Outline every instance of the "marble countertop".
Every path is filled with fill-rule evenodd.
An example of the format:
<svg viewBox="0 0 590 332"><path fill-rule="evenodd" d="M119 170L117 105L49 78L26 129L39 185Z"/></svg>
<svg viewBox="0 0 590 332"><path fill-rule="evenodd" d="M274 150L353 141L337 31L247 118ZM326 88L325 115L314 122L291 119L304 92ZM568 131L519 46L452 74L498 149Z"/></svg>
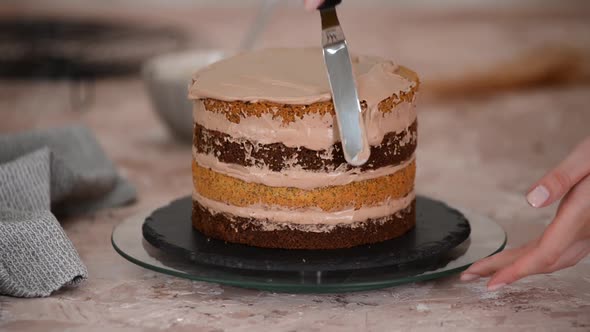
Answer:
<svg viewBox="0 0 590 332"><path fill-rule="evenodd" d="M572 268L548 275L533 276L496 292L485 291L485 281L460 283L457 276L370 292L322 295L295 295L254 291L180 279L145 270L124 260L111 248L110 235L113 227L128 217L191 192L190 147L174 141L153 112L140 79L103 79L95 85L95 101L84 113L69 110L67 83L0 81L0 132L8 132L80 122L91 128L110 157L138 188L138 201L133 205L63 221L63 225L88 267L91 278L80 287L62 290L47 298L27 299L0 297L0 330L57 331L101 331L105 330L138 331L241 331L264 330L293 331L403 331L488 329L521 331L525 330L590 331L590 258ZM482 213L498 221L509 233L509 246L517 246L538 235L551 220L555 207L539 210L528 208L523 194L530 184L564 157L577 142L590 133L590 86L581 84L539 87L477 96L460 96L451 99L424 95L419 104L418 192ZM590 26L588 6L558 11L543 10L438 12L357 9L340 11L351 46L369 53L391 56L417 70L427 80L487 66L530 46L557 42L584 47L590 46L587 36ZM194 47L227 48L237 44L241 36L233 32L244 30L251 17L248 11L227 8L124 13L112 9L101 12L104 16L141 18L177 24L193 32ZM291 8L278 11L261 37L259 46L282 45L314 45L319 38L317 17Z"/></svg>

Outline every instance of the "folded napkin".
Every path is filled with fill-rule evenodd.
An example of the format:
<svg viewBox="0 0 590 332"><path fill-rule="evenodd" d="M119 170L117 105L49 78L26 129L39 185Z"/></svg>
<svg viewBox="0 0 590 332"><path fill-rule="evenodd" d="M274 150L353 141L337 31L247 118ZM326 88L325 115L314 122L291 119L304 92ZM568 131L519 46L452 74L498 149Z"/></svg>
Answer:
<svg viewBox="0 0 590 332"><path fill-rule="evenodd" d="M87 277L88 272L71 242L66 235L55 216L68 216L90 212L103 208L117 206L132 202L136 196L135 189L118 174L114 166L104 153L88 129L79 125L11 135L0 135L0 294L21 297L47 296L64 286L76 285Z"/></svg>

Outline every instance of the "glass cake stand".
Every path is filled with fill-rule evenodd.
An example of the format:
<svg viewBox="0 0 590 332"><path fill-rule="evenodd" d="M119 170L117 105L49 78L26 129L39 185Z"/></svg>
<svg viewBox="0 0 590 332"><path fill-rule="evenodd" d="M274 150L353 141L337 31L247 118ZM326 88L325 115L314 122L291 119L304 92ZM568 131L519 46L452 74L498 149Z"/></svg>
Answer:
<svg viewBox="0 0 590 332"><path fill-rule="evenodd" d="M111 238L114 249L123 257L131 262L147 269L174 276L188 279L261 290L295 293L328 293L358 291L382 288L445 277L460 272L476 261L501 251L504 247L507 239L505 231L497 224L487 217L465 210L460 210L470 222L471 232L469 239L436 260L419 262L400 266L373 268L343 271L292 271L288 272L229 268L220 266L200 264L165 253L149 244L142 236L142 225L150 211L133 216L115 227Z"/></svg>

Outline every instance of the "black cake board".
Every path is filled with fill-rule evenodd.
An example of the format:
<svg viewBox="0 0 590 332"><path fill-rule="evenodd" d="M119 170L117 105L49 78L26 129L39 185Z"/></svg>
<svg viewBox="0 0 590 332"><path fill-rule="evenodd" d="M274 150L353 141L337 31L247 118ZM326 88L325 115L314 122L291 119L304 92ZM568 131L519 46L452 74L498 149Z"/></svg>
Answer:
<svg viewBox="0 0 590 332"><path fill-rule="evenodd" d="M154 211L145 221L142 228L144 239L155 247L165 252L197 263L229 268L274 271L340 271L397 266L423 261L428 261L440 257L466 240L470 233L470 226L463 214L442 202L421 196L417 196L416 209L416 227L401 237L379 243L344 249L318 250L293 250L261 248L227 242L207 237L193 228L191 220L192 198L188 196L174 201L169 204Z"/></svg>

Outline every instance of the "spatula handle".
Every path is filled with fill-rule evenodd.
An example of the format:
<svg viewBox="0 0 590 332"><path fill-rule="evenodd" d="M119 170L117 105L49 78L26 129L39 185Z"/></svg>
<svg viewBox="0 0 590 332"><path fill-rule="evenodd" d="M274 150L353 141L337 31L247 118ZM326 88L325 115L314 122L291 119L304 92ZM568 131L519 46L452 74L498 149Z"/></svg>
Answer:
<svg viewBox="0 0 590 332"><path fill-rule="evenodd" d="M318 7L318 10L321 10L333 8L337 6L337 5L341 3L341 0L326 0L322 5Z"/></svg>

